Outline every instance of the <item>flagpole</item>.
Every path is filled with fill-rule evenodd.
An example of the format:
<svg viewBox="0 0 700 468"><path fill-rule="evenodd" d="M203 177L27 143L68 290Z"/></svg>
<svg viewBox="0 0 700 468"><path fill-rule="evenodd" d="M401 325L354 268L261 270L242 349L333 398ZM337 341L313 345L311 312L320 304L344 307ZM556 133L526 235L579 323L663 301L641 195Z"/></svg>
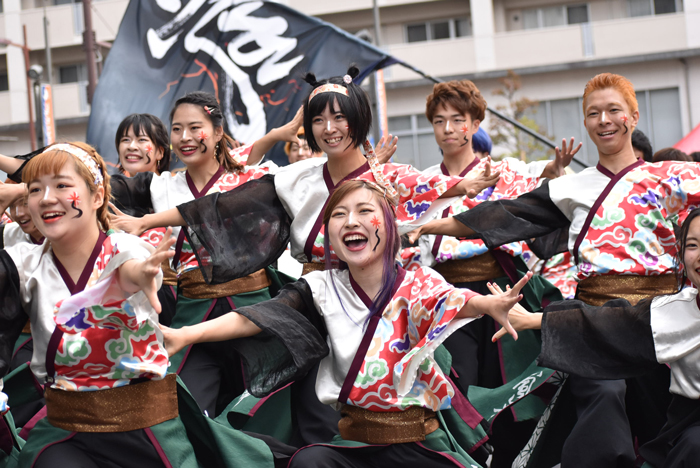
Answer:
<svg viewBox="0 0 700 468"><path fill-rule="evenodd" d="M506 121L520 130L526 133L540 142L553 149L556 148L556 144L547 138L543 136L519 122L490 107L485 108L495 116ZM410 64L401 61L396 62L429 80L435 83L441 83L445 81L426 73ZM579 160L575 157L573 157L573 161L584 167L589 167L588 165Z"/></svg>

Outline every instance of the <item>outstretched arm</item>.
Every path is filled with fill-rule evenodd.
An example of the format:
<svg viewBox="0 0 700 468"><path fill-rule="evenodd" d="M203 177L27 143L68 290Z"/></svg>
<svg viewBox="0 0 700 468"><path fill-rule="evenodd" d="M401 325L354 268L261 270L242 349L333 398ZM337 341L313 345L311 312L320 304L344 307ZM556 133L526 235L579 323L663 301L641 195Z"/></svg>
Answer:
<svg viewBox="0 0 700 468"><path fill-rule="evenodd" d="M183 327L179 329L172 329L161 325L165 341L165 346L169 355L173 355L189 345L204 342L215 342L247 337L253 336L263 331L248 319L236 312L233 311L220 317L191 326Z"/></svg>
<svg viewBox="0 0 700 468"><path fill-rule="evenodd" d="M184 219L177 208L173 208L158 213L148 214L140 218L129 216L120 211L114 204L110 203L110 207L112 211L110 214L110 223L116 228L123 231L137 236L150 229L161 227L183 226L187 225Z"/></svg>

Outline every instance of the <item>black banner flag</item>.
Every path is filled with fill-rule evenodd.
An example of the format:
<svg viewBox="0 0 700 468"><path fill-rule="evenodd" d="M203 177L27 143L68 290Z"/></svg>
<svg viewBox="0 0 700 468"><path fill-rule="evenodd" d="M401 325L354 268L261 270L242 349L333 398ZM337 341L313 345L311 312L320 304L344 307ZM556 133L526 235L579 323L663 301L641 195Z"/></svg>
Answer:
<svg viewBox="0 0 700 468"><path fill-rule="evenodd" d="M311 88L301 79L304 73L312 71L320 78L344 74L350 64L355 63L361 71L357 83L373 70L399 62L384 52L336 27L277 3L261 1L216 0L131 0L106 63L94 96L86 139L112 164L117 164L117 153L114 144L116 130L122 119L132 113L148 113L158 116L169 127L168 116L174 101L189 91L202 90L215 94L222 105L230 134L243 143L254 142L269 130L290 121ZM271 159L286 165L286 156L278 149Z"/></svg>

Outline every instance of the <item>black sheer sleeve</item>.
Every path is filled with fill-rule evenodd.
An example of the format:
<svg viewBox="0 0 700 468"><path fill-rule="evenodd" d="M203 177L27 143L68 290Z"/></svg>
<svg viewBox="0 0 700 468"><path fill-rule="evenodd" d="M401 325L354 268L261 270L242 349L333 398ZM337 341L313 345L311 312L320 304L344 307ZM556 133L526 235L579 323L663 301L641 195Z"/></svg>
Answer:
<svg viewBox="0 0 700 468"><path fill-rule="evenodd" d="M262 397L305 375L314 365L329 353L329 349L324 338L326 334L325 324L314 306L312 293L307 282L302 279L296 282L287 284L274 299L253 305L239 308L234 311L250 320L263 330L257 335L247 338L231 340L231 344L242 357L244 373L249 392L257 397Z"/></svg>
<svg viewBox="0 0 700 468"><path fill-rule="evenodd" d="M513 200L501 200L481 203L474 208L455 216L456 219L475 231L477 237L481 238L490 250L507 243L541 237L551 233L560 228L565 228L568 232L569 221L553 202L549 195L548 181L545 181L540 187Z"/></svg>
<svg viewBox="0 0 700 468"><path fill-rule="evenodd" d="M140 217L153 212L152 200L150 188L154 174L150 172L136 174L136 176L130 178L120 174L113 175L110 181L111 189L111 193L114 205L121 211L128 215L136 217Z"/></svg>
<svg viewBox="0 0 700 468"><path fill-rule="evenodd" d="M267 174L260 179L250 181L229 192L211 194L196 200L177 206L187 225L187 238L196 255L205 281L209 284L219 284L248 275L271 264L283 253L289 240L291 220L276 193L273 176Z"/></svg>
<svg viewBox="0 0 700 468"><path fill-rule="evenodd" d="M542 321L542 350L538 360L539 365L593 379L619 379L637 376L658 366L650 321L650 312L651 300L644 300L633 306L625 299L616 299L598 307L591 306L576 300L556 302L545 309Z"/></svg>
<svg viewBox="0 0 700 468"><path fill-rule="evenodd" d="M0 224L0 249L4 249L5 248L4 243L4 231L6 224L2 224L1 226Z"/></svg>
<svg viewBox="0 0 700 468"><path fill-rule="evenodd" d="M12 174L8 174L8 178L18 183L22 183L22 172L29 160L30 160L35 156L44 152L47 147L44 147L37 150L27 154L16 156L13 158L23 160L23 162L19 169Z"/></svg>
<svg viewBox="0 0 700 468"><path fill-rule="evenodd" d="M528 240L527 244L537 257L546 261L557 254L567 252L568 250L569 230L568 225L543 236L533 239Z"/></svg>
<svg viewBox="0 0 700 468"><path fill-rule="evenodd" d="M8 253L4 250L0 250L0 378L6 375L10 367L14 345L28 319L27 315L22 308L20 300L20 286L19 275L15 265Z"/></svg>

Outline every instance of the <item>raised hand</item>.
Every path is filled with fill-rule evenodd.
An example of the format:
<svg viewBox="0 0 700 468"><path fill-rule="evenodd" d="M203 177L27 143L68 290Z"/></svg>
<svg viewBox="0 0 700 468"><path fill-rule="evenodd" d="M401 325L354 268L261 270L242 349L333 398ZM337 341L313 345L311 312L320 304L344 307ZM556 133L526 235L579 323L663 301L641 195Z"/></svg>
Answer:
<svg viewBox="0 0 700 468"><path fill-rule="evenodd" d="M112 212L109 213L110 223L112 227L128 233L139 236L145 231L143 224L143 219L127 215L120 211L114 204L110 202L109 206Z"/></svg>
<svg viewBox="0 0 700 468"><path fill-rule="evenodd" d="M518 336L516 331L511 324L509 320L509 314L511 310L523 297L520 293L521 289L525 286L532 276L532 272L528 272L525 276L518 281L512 288L507 288L507 290L501 294L486 296L479 296L471 298L463 310L466 309L463 315L461 310L459 315L470 317L481 315L489 315L500 324L509 333L517 340Z"/></svg>
<svg viewBox="0 0 700 468"><path fill-rule="evenodd" d="M473 198L486 188L494 186L498 181L500 177L500 171L491 171L491 165L489 160L484 166L484 170L474 175L469 174L465 179L468 188L466 194L469 198Z"/></svg>
<svg viewBox="0 0 700 468"><path fill-rule="evenodd" d="M176 240L172 237L172 228L168 228L163 239L153 253L147 258L143 260L133 260L126 263L120 268L120 280L128 284L122 286L128 291L143 291L151 304L157 313L161 313L161 305L157 296L158 288L156 278L161 269L161 264L166 260L173 257L174 253L170 248L173 246Z"/></svg>
<svg viewBox="0 0 700 468"><path fill-rule="evenodd" d="M511 309L508 316L509 321L515 330L518 331L528 329L537 329L541 328L542 313L530 313L519 304L515 304ZM493 295L502 295L506 293L495 283L487 283L487 286ZM502 328L493 335L492 340L494 342L503 337L507 332L506 328Z"/></svg>
<svg viewBox="0 0 700 468"><path fill-rule="evenodd" d="M397 148L398 137L394 137L390 134L387 136L382 136L377 144L375 150L375 154L378 160L381 164L387 163L396 152Z"/></svg>
<svg viewBox="0 0 700 468"><path fill-rule="evenodd" d="M555 149L555 159L547 164L541 175L542 177L546 177L552 179L565 175L565 168L569 166L573 159L573 158L582 147L582 142L579 143L578 146L574 147L575 143L575 138L571 137L569 145L564 137L562 140L561 150L558 146Z"/></svg>

